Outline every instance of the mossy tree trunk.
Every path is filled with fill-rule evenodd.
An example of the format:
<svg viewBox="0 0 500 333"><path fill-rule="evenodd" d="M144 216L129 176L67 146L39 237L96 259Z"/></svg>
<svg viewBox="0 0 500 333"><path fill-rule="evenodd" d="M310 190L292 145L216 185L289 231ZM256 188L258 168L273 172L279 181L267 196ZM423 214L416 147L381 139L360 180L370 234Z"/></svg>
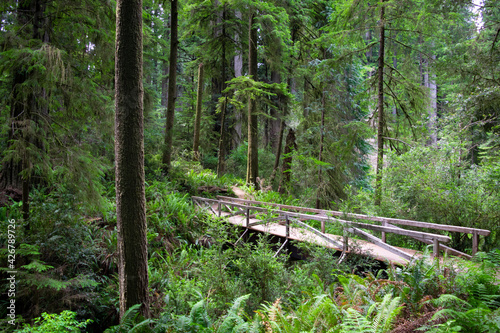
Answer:
<svg viewBox="0 0 500 333"><path fill-rule="evenodd" d="M194 127L193 150L193 158L195 161L199 161L200 157L199 151L200 131L201 118L202 110L203 88L203 74L204 70L203 68L203 64L200 64L198 70L197 100Z"/></svg>
<svg viewBox="0 0 500 333"><path fill-rule="evenodd" d="M176 80L177 68L178 34L178 0L171 0L171 25L170 44L169 67L168 94L167 99L166 121L164 145L162 161L163 165L163 169L166 174L170 172L173 146L173 133L176 97Z"/></svg>
<svg viewBox="0 0 500 333"><path fill-rule="evenodd" d="M249 96L248 103L248 150L247 173L246 180L247 184L252 184L257 186L256 180L258 176L258 121L256 100ZM255 14L251 14L249 21L249 74L253 80L257 80L257 28L255 25Z"/></svg>
<svg viewBox="0 0 500 333"><path fill-rule="evenodd" d="M149 318L147 241L147 227L145 202L143 99L144 91L142 81L143 72L142 9L142 0L117 0L116 29L115 80L115 131L116 195L118 240L120 302L120 316L124 314L127 309L136 304L141 304L141 314Z"/></svg>
<svg viewBox="0 0 500 333"><path fill-rule="evenodd" d="M385 11L384 0L382 0L382 5L380 11L380 31L378 69L378 99L377 103L378 115L377 148L377 162L376 173L375 196L375 205L380 205L382 194L381 192L383 167L384 149L384 129L385 125L384 110L384 73L385 39Z"/></svg>

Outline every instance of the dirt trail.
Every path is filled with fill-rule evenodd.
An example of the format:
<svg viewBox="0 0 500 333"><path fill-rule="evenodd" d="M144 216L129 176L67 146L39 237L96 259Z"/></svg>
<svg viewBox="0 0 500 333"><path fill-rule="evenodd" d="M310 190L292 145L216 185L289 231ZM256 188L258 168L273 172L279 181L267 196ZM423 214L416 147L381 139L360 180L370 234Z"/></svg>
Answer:
<svg viewBox="0 0 500 333"><path fill-rule="evenodd" d="M238 187L236 186L232 186L231 188L234 193L238 198L242 199L251 200L255 200L253 196L247 193Z"/></svg>

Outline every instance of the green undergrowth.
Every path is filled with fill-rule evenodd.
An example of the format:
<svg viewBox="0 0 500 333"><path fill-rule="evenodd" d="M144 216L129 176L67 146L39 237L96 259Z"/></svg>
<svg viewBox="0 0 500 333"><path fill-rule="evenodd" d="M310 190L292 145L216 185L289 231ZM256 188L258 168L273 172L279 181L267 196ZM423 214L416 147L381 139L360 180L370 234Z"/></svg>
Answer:
<svg viewBox="0 0 500 333"><path fill-rule="evenodd" d="M173 176L167 179L160 174L149 175L146 186L148 228L149 280L152 318L146 321L138 315L138 308L130 308L122 322L118 322L117 237L113 184L105 186L100 210L88 210L69 193L55 191L37 191L33 193L30 229L38 232L25 231L28 225L19 214L20 205L14 204L0 213L19 222L16 264L19 278L17 300L19 305L15 325L0 323L1 330L56 332L64 325L66 331L111 332L387 332L411 321L422 321L420 326L436 332L458 331L482 332L498 328L500 296L497 274L500 261L498 251L478 254L475 262L451 262L445 266L426 257L406 267L390 267L384 270L375 261L351 252L339 263L339 252L306 244L297 244L306 259L292 262L286 249L276 256L277 245L264 236L240 239L242 231L197 209L189 197L194 194L212 197L217 193L199 193L198 188L205 186L229 188L239 182L230 177L217 179L214 174L196 165L196 172L190 172L193 162L184 162L174 167ZM270 191L264 192L246 188L257 200L301 206L300 200ZM2 248L6 248L7 237L1 235ZM473 323L467 323L466 316L477 318ZM1 267L8 267L4 258ZM5 283L1 292L8 291Z"/></svg>

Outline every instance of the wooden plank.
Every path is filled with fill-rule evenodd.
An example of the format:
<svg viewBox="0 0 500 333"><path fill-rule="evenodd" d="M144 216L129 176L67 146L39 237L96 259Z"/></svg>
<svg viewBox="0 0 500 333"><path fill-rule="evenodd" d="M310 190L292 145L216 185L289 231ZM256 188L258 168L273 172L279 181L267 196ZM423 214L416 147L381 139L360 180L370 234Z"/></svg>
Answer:
<svg viewBox="0 0 500 333"><path fill-rule="evenodd" d="M342 212L316 209L296 206L284 205L242 199L223 196L216 196L220 199L255 204L266 205L276 207L280 207L278 208L306 212L310 212L320 214L327 216L340 216L359 219L369 220L377 222L385 222L402 225L446 231L472 234L476 232L480 235L487 236L492 232L488 230L465 227L445 225L440 224L408 220L391 218L370 216L361 214L346 213Z"/></svg>
<svg viewBox="0 0 500 333"><path fill-rule="evenodd" d="M450 247L443 244L440 244L440 248L445 252L449 254L457 256L468 259L472 259L472 256L470 255L454 249ZM433 241L428 240L417 236L409 236L411 237L426 244L431 245L433 244ZM387 226L396 228L400 228L391 224L387 224Z"/></svg>
<svg viewBox="0 0 500 333"><path fill-rule="evenodd" d="M240 240L243 239L244 236L248 233L249 229L245 229L245 230L241 236L239 238L234 244L235 245L237 245Z"/></svg>
<svg viewBox="0 0 500 333"><path fill-rule="evenodd" d="M281 211L281 210L273 211L273 213L286 215L297 218L307 220L326 221L324 222L334 223L333 221L339 222L343 224L351 225L356 227L366 229L383 232L388 232L408 236L418 236L424 239L432 240L437 239L441 242L445 243L450 241L450 238L447 236L437 234L421 232L422 231L415 231L398 228L385 227L372 224L368 224L360 222L355 222L338 219L332 220L330 217L324 216L303 214L301 213ZM268 211L264 208L258 207L252 207L252 210L255 209L262 211ZM238 199L241 200L248 201L250 200ZM241 207L245 207L242 204Z"/></svg>
<svg viewBox="0 0 500 333"><path fill-rule="evenodd" d="M282 250L288 242L290 240L286 239L281 246L273 256L273 257L277 257L277 256Z"/></svg>
<svg viewBox="0 0 500 333"><path fill-rule="evenodd" d="M316 229L306 224L305 223L295 219L289 219L290 223L298 224L302 227L308 230L314 234L320 237L321 237L338 248L338 249L343 250L343 245L334 240L322 233Z"/></svg>
<svg viewBox="0 0 500 333"><path fill-rule="evenodd" d="M425 239L437 239L441 242L445 243L450 241L450 238L447 236L436 234L417 231L408 230L400 228L395 228L387 227L359 222L355 222L338 219L333 219L323 216L310 215L298 213L289 213L289 216L303 219L308 220L312 220L323 221L331 223L339 222L337 223L353 226L359 228L372 230L377 231L393 233L401 235L412 236L419 236ZM283 211L279 213L285 214L286 212Z"/></svg>
<svg viewBox="0 0 500 333"><path fill-rule="evenodd" d="M447 236L436 234L428 233L417 231L408 230L400 228L394 228L375 225L367 224L356 222L337 220L344 224L351 226L359 228L372 230L376 231L387 232L405 236L410 236L410 237L414 236L424 238L422 239L432 240L436 239L441 242L449 242L450 238Z"/></svg>
<svg viewBox="0 0 500 333"><path fill-rule="evenodd" d="M353 227L351 228L347 228L348 231L361 237L364 238L369 241L390 252L399 256L406 260L410 261L413 257L411 256L405 252L395 247L388 244L382 242L382 240L372 235L357 228Z"/></svg>

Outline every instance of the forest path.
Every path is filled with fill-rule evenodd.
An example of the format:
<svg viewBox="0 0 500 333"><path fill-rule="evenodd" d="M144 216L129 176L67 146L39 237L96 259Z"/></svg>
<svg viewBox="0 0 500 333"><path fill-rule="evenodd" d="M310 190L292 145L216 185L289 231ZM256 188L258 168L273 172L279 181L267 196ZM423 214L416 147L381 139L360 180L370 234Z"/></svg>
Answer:
<svg viewBox="0 0 500 333"><path fill-rule="evenodd" d="M255 200L253 196L235 185L230 188L239 199L254 200Z"/></svg>

